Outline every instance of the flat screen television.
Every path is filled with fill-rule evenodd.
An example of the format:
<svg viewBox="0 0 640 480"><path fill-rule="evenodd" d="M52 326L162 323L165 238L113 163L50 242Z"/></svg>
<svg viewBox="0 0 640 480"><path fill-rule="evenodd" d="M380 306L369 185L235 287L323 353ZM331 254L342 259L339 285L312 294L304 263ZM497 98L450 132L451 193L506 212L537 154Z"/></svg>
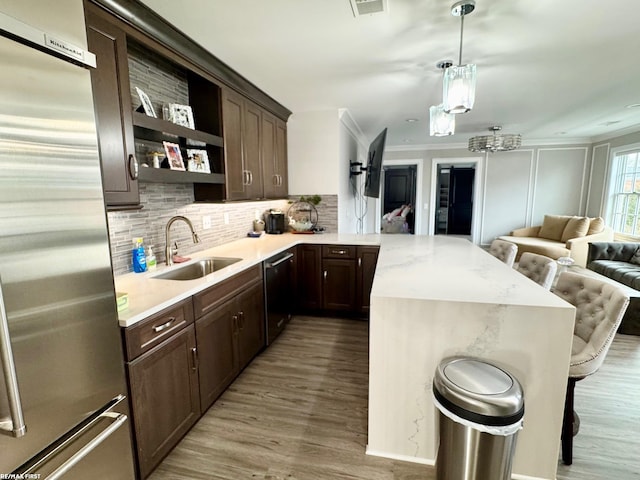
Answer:
<svg viewBox="0 0 640 480"><path fill-rule="evenodd" d="M387 128L385 128L371 143L369 148L366 171L365 188L364 195L368 197L379 198L380 190L380 180L383 158L383 154L386 140Z"/></svg>

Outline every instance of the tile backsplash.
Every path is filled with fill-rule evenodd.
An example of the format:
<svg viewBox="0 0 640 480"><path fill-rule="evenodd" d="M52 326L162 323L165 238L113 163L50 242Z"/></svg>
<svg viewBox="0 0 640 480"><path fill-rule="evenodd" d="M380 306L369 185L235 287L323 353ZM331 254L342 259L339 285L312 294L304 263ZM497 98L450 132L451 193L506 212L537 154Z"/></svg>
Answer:
<svg viewBox="0 0 640 480"><path fill-rule="evenodd" d="M256 213L261 214L270 209L281 209L286 213L289 205L287 200L271 200L218 204L194 203L193 188L191 184L173 184L139 183L141 205L145 208L140 210L109 212L108 218L112 260L114 273L118 275L132 271L131 260L132 238L143 237L145 246L152 246L159 265L165 261L165 227L170 218L177 215L183 215L191 221L201 241L199 244L194 244L188 226L183 222L175 222L171 228L171 241L177 242L179 255L187 255L245 237L251 229ZM320 225L328 232L337 232L337 195L322 195L322 202L317 207ZM203 230L203 216L210 216L211 229ZM224 223L225 213L229 218L229 224ZM297 196L291 198L297 200Z"/></svg>

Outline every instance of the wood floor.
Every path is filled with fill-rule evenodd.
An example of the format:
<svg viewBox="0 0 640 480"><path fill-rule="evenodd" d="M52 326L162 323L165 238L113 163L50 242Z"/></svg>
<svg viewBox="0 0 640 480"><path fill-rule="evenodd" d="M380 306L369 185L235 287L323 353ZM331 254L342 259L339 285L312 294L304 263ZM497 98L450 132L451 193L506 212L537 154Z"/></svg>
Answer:
<svg viewBox="0 0 640 480"><path fill-rule="evenodd" d="M256 358L155 471L149 480L205 479L306 480L336 479L365 480L434 480L435 475L432 467L364 455L367 438L367 322L311 317L296 317L274 344ZM575 439L573 464L570 468L559 463L558 480L640 479L640 337L618 335L603 368L595 375L578 383L576 387L576 407L582 418L581 432Z"/></svg>

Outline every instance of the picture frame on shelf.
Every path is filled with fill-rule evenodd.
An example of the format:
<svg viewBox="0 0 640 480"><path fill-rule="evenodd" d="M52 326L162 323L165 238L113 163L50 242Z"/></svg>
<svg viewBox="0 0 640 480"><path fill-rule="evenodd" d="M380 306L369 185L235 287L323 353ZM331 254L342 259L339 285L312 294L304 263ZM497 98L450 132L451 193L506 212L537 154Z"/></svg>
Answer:
<svg viewBox="0 0 640 480"><path fill-rule="evenodd" d="M167 158L169 167L171 170L186 171L179 145L171 142L163 141L164 148Z"/></svg>
<svg viewBox="0 0 640 480"><path fill-rule="evenodd" d="M187 164L188 168L188 171L202 173L211 173L209 161L207 151L203 149L187 149L187 154L188 160Z"/></svg>
<svg viewBox="0 0 640 480"><path fill-rule="evenodd" d="M195 125L192 108L188 105L174 104L169 104L169 112L172 123L192 129L195 129Z"/></svg>
<svg viewBox="0 0 640 480"><path fill-rule="evenodd" d="M145 114L152 117L157 118L156 113L148 95L142 90L138 87L135 87L135 89L141 102L141 106Z"/></svg>

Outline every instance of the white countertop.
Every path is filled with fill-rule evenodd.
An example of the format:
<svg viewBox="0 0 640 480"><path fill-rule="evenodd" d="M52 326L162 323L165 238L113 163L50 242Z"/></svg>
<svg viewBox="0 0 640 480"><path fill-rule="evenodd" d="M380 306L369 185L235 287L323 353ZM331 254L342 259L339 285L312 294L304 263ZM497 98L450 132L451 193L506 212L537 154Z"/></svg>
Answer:
<svg viewBox="0 0 640 480"><path fill-rule="evenodd" d="M271 257L276 254L300 243L368 245L380 245L381 235L329 234L306 235L297 234L265 235L259 238L245 238L195 253L190 255L192 263L201 258L214 256L243 258L240 262L198 279L183 281L153 278L171 269L175 269L188 263L176 264L170 268L161 263L155 271L140 273L129 273L115 277L116 292L126 292L129 297L129 307L118 313L120 327L129 327L153 314L173 305L177 302L193 295Z"/></svg>
<svg viewBox="0 0 640 480"><path fill-rule="evenodd" d="M238 257L243 260L202 278L184 281L153 278L169 269L179 268L181 264L170 267L160 264L155 271L138 274L130 273L115 277L116 291L129 293L129 308L119 313L119 326L127 327L246 269L284 250L301 243L326 244L381 245L371 297L403 298L547 306L561 306L565 303L521 275L514 275L511 269L480 248L469 248L469 242L463 239L441 236L329 234L308 235L284 234L242 239L192 254L192 261L209 256Z"/></svg>

